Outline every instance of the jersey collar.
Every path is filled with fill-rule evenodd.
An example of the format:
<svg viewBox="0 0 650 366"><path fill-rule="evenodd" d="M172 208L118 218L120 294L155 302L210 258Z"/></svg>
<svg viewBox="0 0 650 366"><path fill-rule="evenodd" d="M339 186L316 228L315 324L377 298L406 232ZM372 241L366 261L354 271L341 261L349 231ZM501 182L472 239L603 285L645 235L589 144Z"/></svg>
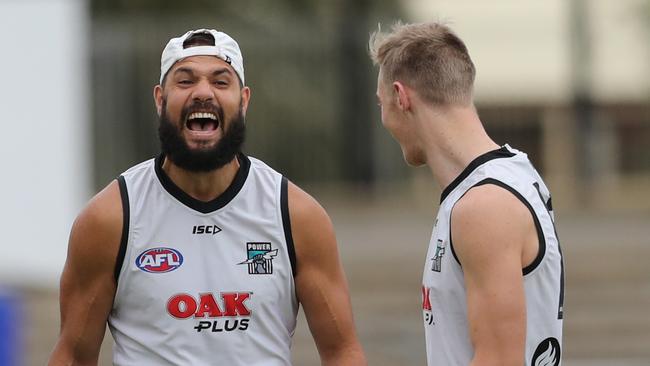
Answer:
<svg viewBox="0 0 650 366"><path fill-rule="evenodd" d="M198 200L192 197L185 192L172 181L162 168L165 155L161 153L155 160L155 172L160 182L165 190L183 204L196 211L203 213L209 213L222 208L228 204L239 192L242 188L246 180L249 173L251 163L248 157L241 153L237 155L240 166L230 186L220 195L214 199L206 202Z"/></svg>
<svg viewBox="0 0 650 366"><path fill-rule="evenodd" d="M475 170L480 166L484 164L489 161L500 158L509 158L515 156L515 153L511 152L506 146L501 147L501 148L490 151L479 156L472 161L470 163L441 193L440 203L442 203L447 196L464 180Z"/></svg>

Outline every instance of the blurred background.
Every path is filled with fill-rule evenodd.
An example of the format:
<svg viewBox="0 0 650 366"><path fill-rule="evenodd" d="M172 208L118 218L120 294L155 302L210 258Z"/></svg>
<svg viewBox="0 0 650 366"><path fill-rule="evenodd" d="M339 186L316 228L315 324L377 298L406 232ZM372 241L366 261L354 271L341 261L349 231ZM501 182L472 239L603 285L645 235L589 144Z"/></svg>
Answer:
<svg viewBox="0 0 650 366"><path fill-rule="evenodd" d="M421 365L425 364L420 292L422 268L440 191L426 168L406 168L399 147L382 128L375 99L376 73L367 55L367 38L380 22L385 30L397 19L410 22L438 20L448 23L466 43L477 68L476 103L482 120L493 139L527 152L553 193L558 227L567 267L563 365L650 365L650 113L650 0L494 0L490 1L450 0L355 1L279 0L273 1L171 0L0 0L1 71L0 113L5 134L0 152L4 159L0 213L2 228L0 279L0 366L44 365L59 333L58 282L66 254L67 238L73 219L89 198L127 168L158 153L157 121L151 92L159 77L160 54L167 40L190 29L207 27L226 31L240 43L244 56L246 79L252 90L245 152L262 159L315 196L331 214L337 232L340 252L348 277L358 331L371 365ZM317 353L301 314L293 349L295 365L318 365ZM111 336L107 335L99 364L110 365Z"/></svg>

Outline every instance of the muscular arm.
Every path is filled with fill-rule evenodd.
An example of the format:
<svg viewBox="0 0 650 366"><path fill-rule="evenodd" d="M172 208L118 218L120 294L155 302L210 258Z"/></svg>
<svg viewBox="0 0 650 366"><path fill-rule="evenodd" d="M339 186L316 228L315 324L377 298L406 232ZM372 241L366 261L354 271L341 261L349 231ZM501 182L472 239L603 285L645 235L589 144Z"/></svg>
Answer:
<svg viewBox="0 0 650 366"><path fill-rule="evenodd" d="M471 366L500 365L521 365L524 359L526 331L526 311L522 269L534 259L538 246L538 240L530 212L514 195L502 188L492 185L486 185L472 188L455 206L452 213L452 237L454 248L463 268L467 297L467 309L471 340L475 351Z"/></svg>
<svg viewBox="0 0 650 366"><path fill-rule="evenodd" d="M91 200L75 221L70 235L67 258L60 282L60 301L61 323L60 335L49 361L49 366L62 365L97 365L100 348L105 331L107 317L111 309L116 288L113 273L121 236L122 222L122 210L118 185L116 180Z"/></svg>
<svg viewBox="0 0 650 366"><path fill-rule="evenodd" d="M366 365L366 360L355 332L347 283L338 255L336 241L332 224L324 209L311 197L293 184L289 183L288 198L290 217L297 260L297 272L295 280L298 298L303 306L307 321L319 352L323 365Z"/></svg>

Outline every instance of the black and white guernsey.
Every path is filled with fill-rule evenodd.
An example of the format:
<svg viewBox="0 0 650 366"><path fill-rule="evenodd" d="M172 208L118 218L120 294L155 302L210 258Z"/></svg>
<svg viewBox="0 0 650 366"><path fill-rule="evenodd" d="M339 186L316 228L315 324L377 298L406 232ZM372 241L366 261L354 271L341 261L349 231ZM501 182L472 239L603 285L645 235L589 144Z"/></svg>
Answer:
<svg viewBox="0 0 650 366"><path fill-rule="evenodd" d="M173 183L162 169L163 156L149 160L131 168L119 177L125 220L120 254L115 273L118 284L109 323L115 342L113 352L115 365L230 365L237 366L272 365L285 366L291 364L290 344L295 327L298 308L294 282L295 256L288 213L287 180L259 160L239 154L240 167L233 182L225 192L213 201L204 202L193 199Z"/></svg>
<svg viewBox="0 0 650 366"><path fill-rule="evenodd" d="M564 276L562 256L555 227L550 194L546 186L524 153L505 145L501 148L487 153L477 158L443 191L439 210L430 241L424 268L422 294L428 365L469 365L474 353L468 328L466 295L462 265L454 252L450 223L452 211L457 201L470 189L479 185L492 184L507 190L519 199L531 212L539 239L539 251L533 262L523 270L527 317L526 334L525 365L543 365L556 366L560 364L562 337ZM500 261L498 250L489 260L496 264Z"/></svg>

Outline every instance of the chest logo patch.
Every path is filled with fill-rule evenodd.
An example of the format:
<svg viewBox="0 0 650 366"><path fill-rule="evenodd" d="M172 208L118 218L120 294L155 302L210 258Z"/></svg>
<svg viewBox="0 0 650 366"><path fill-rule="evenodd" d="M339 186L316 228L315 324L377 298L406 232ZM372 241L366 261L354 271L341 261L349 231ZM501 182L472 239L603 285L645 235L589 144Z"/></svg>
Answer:
<svg viewBox="0 0 650 366"><path fill-rule="evenodd" d="M183 262L183 256L178 250L171 248L160 247L144 250L136 259L135 264L142 271L150 273L164 273L173 271L179 268Z"/></svg>
<svg viewBox="0 0 650 366"><path fill-rule="evenodd" d="M272 249L271 243L265 242L246 242L247 254L247 259L237 264L239 265L248 264L248 274L273 274L273 259L278 255L278 249Z"/></svg>
<svg viewBox="0 0 650 366"><path fill-rule="evenodd" d="M445 249L446 245L445 243L442 239L438 239L437 242L436 250L434 256L430 259L434 262L433 263L431 270L437 272L441 272L442 262L442 258L447 249Z"/></svg>

